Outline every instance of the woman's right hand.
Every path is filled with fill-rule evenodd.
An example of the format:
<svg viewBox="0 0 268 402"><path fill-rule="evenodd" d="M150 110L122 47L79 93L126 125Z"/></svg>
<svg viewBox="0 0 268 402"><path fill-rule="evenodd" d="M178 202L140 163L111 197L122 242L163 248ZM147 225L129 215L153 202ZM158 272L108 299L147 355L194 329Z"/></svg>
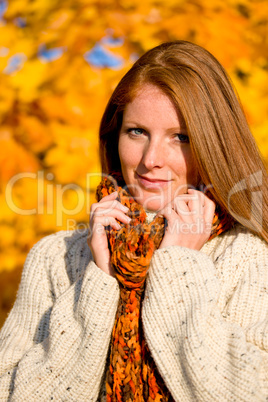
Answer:
<svg viewBox="0 0 268 402"><path fill-rule="evenodd" d="M104 197L97 203L91 204L90 217L90 222L89 235L87 241L96 265L109 275L114 276L114 272L110 262L110 254L107 237L104 227L110 225L113 229L118 230L122 227L120 225L116 220L116 219L125 224L129 223L131 219L126 214L129 209L116 200L119 192L116 191Z"/></svg>

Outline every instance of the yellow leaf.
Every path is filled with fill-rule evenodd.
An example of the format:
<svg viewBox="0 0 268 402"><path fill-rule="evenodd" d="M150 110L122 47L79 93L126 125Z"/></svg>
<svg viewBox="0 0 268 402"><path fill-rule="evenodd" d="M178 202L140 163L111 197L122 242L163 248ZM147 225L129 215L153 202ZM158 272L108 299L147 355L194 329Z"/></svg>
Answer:
<svg viewBox="0 0 268 402"><path fill-rule="evenodd" d="M11 78L11 82L16 90L18 91L19 96L22 101L28 102L38 97L39 86L43 83L45 76L46 71L49 67L45 64L36 59L32 60L26 62L21 70L15 73Z"/></svg>
<svg viewBox="0 0 268 402"><path fill-rule="evenodd" d="M18 118L20 123L17 130L16 137L20 139L20 142L24 144L28 149L35 153L38 153L46 150L51 145L53 140L51 132L48 127L43 124L39 119L33 116L23 116L23 115Z"/></svg>

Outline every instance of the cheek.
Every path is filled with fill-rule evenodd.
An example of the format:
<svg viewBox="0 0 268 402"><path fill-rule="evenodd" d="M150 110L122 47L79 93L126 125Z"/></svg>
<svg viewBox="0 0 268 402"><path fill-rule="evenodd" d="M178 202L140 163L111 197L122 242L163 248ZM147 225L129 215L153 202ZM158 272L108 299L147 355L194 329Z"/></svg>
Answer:
<svg viewBox="0 0 268 402"><path fill-rule="evenodd" d="M198 178L199 176L195 159L192 154L191 150L186 150L182 152L182 153L178 158L178 154L172 161L171 159L171 165L169 166L176 166L175 170L176 174L180 181L184 182L184 183L196 186L197 185L199 180Z"/></svg>
<svg viewBox="0 0 268 402"><path fill-rule="evenodd" d="M118 147L118 151L121 167L122 172L124 172L127 168L131 162L130 154L129 149L127 149L124 143L124 141L119 139Z"/></svg>
<svg viewBox="0 0 268 402"><path fill-rule="evenodd" d="M118 152L122 171L127 171L137 166L140 160L140 153L137 148L133 146L133 143L131 143L124 138L119 139L118 148Z"/></svg>

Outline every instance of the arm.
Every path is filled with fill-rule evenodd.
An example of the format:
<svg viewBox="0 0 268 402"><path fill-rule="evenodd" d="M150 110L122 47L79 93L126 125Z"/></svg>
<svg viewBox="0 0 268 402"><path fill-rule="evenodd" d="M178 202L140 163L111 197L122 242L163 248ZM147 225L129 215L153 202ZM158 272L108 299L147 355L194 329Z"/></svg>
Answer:
<svg viewBox="0 0 268 402"><path fill-rule="evenodd" d="M194 401L265 401L268 396L268 346L267 337L268 315L268 256L267 245L256 237L248 234L242 234L218 256L216 262L202 252L176 246L156 251L151 263L143 309L143 319L146 339L161 374L172 393L175 400ZM220 240L214 238L213 242L221 247ZM220 280L224 275L226 280Z"/></svg>
<svg viewBox="0 0 268 402"><path fill-rule="evenodd" d="M63 234L58 234L41 240L30 252L26 261L16 302L0 334L0 400L6 400L12 395L11 400L22 401L51 400L96 400L98 393L101 377L103 372L118 301L118 288L116 280L103 272L91 261L87 262L84 274L78 275L75 281L71 284L66 269L66 249L63 245L65 239ZM80 265L86 260L81 257L79 246L73 248L74 252L70 259L73 271L81 269Z"/></svg>

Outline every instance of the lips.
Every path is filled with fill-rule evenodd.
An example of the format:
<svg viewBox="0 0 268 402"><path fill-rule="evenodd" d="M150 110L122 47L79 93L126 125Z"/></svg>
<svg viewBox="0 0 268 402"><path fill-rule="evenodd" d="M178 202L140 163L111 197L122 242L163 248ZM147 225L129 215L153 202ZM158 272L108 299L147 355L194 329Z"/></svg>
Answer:
<svg viewBox="0 0 268 402"><path fill-rule="evenodd" d="M171 180L167 180L159 179L158 178L156 179L150 178L136 174L140 177L138 178L140 178L147 181L152 182L167 182Z"/></svg>
<svg viewBox="0 0 268 402"><path fill-rule="evenodd" d="M167 180L156 178L149 178L145 176L142 176L137 173L137 179L140 185L146 189L150 189L152 190L156 189L160 189L168 185L168 182L169 184L171 180Z"/></svg>

